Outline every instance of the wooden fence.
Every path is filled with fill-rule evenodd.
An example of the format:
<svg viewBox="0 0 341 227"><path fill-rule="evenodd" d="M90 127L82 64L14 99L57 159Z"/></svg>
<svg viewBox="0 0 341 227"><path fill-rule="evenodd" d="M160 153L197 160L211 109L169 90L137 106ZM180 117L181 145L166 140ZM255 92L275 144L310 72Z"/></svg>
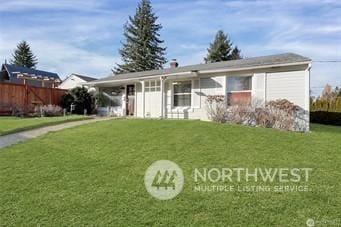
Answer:
<svg viewBox="0 0 341 227"><path fill-rule="evenodd" d="M61 96L65 94L67 90L52 88L35 87L26 85L6 83L0 82L0 115L9 115L17 113L15 112L30 113L34 112L35 107L42 105L46 105L51 104L56 105L60 105Z"/></svg>

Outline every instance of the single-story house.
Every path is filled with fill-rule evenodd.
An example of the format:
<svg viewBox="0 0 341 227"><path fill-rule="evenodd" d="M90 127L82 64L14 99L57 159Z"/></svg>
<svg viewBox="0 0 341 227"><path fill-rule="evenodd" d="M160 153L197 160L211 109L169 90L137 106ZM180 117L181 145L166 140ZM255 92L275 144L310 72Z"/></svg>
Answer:
<svg viewBox="0 0 341 227"><path fill-rule="evenodd" d="M82 87L84 83L90 82L96 80L96 78L94 78L82 75L76 74L71 74L64 80L62 82L59 86L60 89L65 89L69 90L74 88L77 87Z"/></svg>
<svg viewBox="0 0 341 227"><path fill-rule="evenodd" d="M61 81L57 73L55 73L39 70L24 67L13 64L3 64L1 68L0 75L0 82L4 82L18 84L26 84L31 86L42 87L53 88L58 86Z"/></svg>
<svg viewBox="0 0 341 227"><path fill-rule="evenodd" d="M275 55L220 62L179 67L176 62L171 62L171 67L165 69L114 75L88 83L88 85L96 88L99 92L103 92L107 97L111 97L111 111L117 115L124 116L132 116L144 118L163 118L208 119L205 106L206 97L210 95L226 95L231 102L243 102L257 99L265 102L278 99L286 99L301 107L309 114L309 96L311 59L291 53Z"/></svg>

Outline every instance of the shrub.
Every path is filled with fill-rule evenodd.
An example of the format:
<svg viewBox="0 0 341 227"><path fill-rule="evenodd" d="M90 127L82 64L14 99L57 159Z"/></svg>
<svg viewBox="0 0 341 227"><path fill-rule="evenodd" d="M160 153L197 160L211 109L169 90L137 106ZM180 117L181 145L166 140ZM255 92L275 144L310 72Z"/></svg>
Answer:
<svg viewBox="0 0 341 227"><path fill-rule="evenodd" d="M330 125L334 125L341 126L341 112L334 112L320 111L316 111L314 112L310 112L310 121L313 123L325 124Z"/></svg>
<svg viewBox="0 0 341 227"><path fill-rule="evenodd" d="M61 98L60 105L69 112L70 112L70 110L71 106L75 99L70 93L66 93L68 94L64 94Z"/></svg>
<svg viewBox="0 0 341 227"><path fill-rule="evenodd" d="M240 124L251 125L255 125L254 116L253 117L255 109L250 105L234 105L228 107L226 113L226 121L235 123Z"/></svg>
<svg viewBox="0 0 341 227"><path fill-rule="evenodd" d="M214 95L212 96L207 96L206 103L206 108L209 119L216 122L222 123L226 122L226 107L225 96L221 95Z"/></svg>
<svg viewBox="0 0 341 227"><path fill-rule="evenodd" d="M224 99L221 97L213 97L207 97L207 110L211 120L219 122L230 122L247 125L280 129L298 131L305 131L308 129L309 125L307 113L301 108L286 100L281 100L271 101L265 104L263 104L256 100L252 100L251 105L237 105L226 107Z"/></svg>
<svg viewBox="0 0 341 227"><path fill-rule="evenodd" d="M51 105L46 105L38 107L35 108L35 115L38 116L42 114L44 115L42 116L48 117L57 116L61 116L63 113L63 109L59 106L49 104Z"/></svg>
<svg viewBox="0 0 341 227"><path fill-rule="evenodd" d="M75 109L71 112L74 113L79 114L83 114L85 108L87 111L87 113L92 113L93 108L94 104L94 97L90 94L86 88L82 87L77 87L72 89L69 93L63 96L62 95L61 103L62 107L68 109L66 110L70 111L71 104L75 105Z"/></svg>

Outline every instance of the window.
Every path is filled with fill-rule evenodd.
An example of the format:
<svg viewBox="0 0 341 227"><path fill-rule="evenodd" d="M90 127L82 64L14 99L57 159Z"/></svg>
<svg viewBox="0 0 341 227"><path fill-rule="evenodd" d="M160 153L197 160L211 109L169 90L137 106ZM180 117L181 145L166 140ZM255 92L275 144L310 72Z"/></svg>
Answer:
<svg viewBox="0 0 341 227"><path fill-rule="evenodd" d="M246 76L248 77L228 77L227 82L227 92L228 90L227 97L227 101L228 105L246 105L250 104L251 100L251 91L252 83L251 76Z"/></svg>
<svg viewBox="0 0 341 227"><path fill-rule="evenodd" d="M151 80L149 81L145 81L145 91L148 92L160 91L160 81L158 80Z"/></svg>
<svg viewBox="0 0 341 227"><path fill-rule="evenodd" d="M227 84L227 86L228 92L239 91L247 91L251 90L251 76L247 76L249 77L228 77Z"/></svg>
<svg viewBox="0 0 341 227"><path fill-rule="evenodd" d="M177 82L173 83L173 88L174 96L173 94L174 100L174 107L190 107L191 105L191 81L180 81L182 82Z"/></svg>

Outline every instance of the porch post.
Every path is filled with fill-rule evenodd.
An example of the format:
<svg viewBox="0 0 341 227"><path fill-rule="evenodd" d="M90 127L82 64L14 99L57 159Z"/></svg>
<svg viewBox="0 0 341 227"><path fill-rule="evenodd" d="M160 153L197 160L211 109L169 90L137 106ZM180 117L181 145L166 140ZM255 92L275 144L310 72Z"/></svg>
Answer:
<svg viewBox="0 0 341 227"><path fill-rule="evenodd" d="M161 100L161 106L160 111L161 109L160 114L161 112L161 118L165 117L164 116L164 78L162 77L160 77L160 84Z"/></svg>
<svg viewBox="0 0 341 227"><path fill-rule="evenodd" d="M137 83L135 83L134 86L134 97L135 95L134 102L134 117L137 117Z"/></svg>
<svg viewBox="0 0 341 227"><path fill-rule="evenodd" d="M127 85L124 85L124 92L122 104L122 109L123 111L122 116L126 116L127 114L127 99L128 101L127 92Z"/></svg>
<svg viewBox="0 0 341 227"><path fill-rule="evenodd" d="M141 81L142 87L142 113L143 111L142 115L144 119L145 117L145 81Z"/></svg>

